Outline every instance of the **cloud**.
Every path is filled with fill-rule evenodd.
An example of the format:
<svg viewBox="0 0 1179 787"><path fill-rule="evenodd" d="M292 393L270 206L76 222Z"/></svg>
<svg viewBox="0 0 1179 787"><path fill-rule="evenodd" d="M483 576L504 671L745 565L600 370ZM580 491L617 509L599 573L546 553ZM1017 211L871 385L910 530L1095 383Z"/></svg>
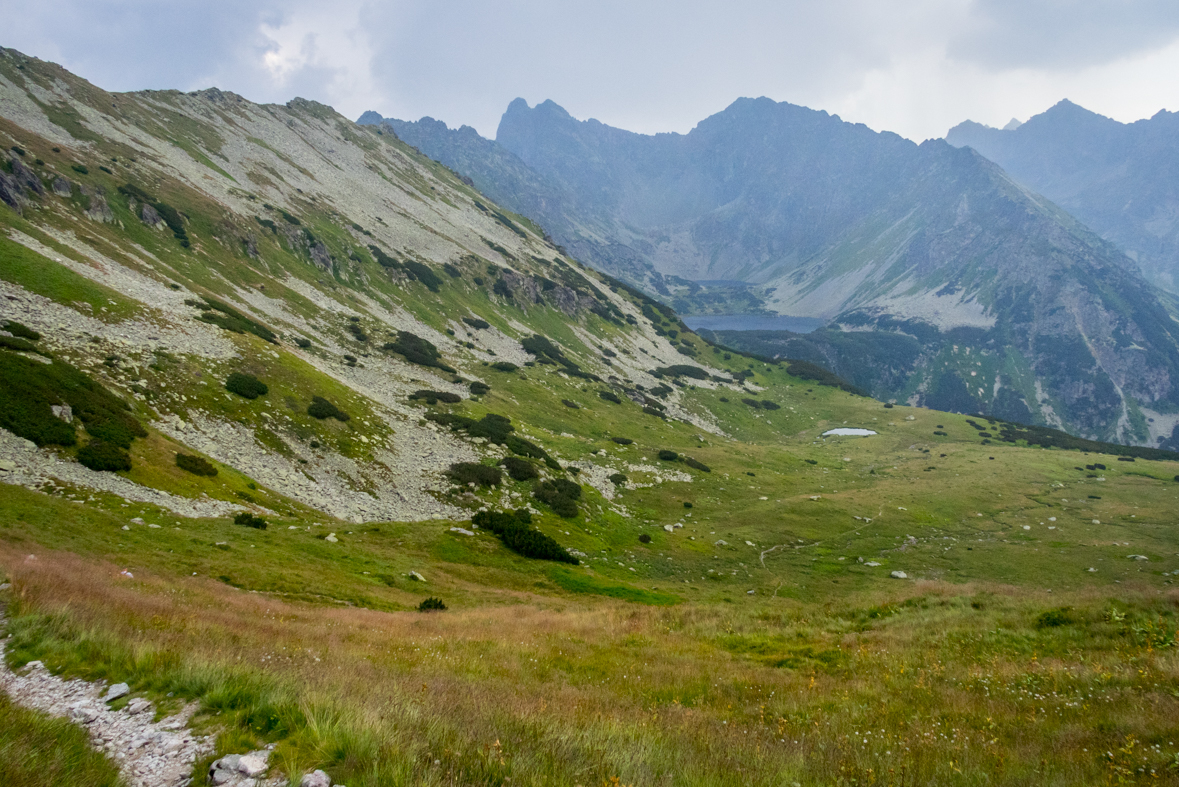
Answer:
<svg viewBox="0 0 1179 787"><path fill-rule="evenodd" d="M2 43L59 63L109 90L222 87L257 101L284 102L297 95L327 103L353 119L367 109L410 120L429 115L492 136L508 102L520 95L533 103L552 98L575 115L646 133L687 130L741 96L764 96L819 108L918 140L938 135L965 117L1000 124L1013 115L1025 117L1066 97L1121 120L1151 114L1179 90L1179 4L1171 0L757 0L723 6L710 0L683 0L674 6L645 0L612 0L575 4L536 0L339 0L330 4L308 0L207 0L203 4L141 0L40 0L7 17Z"/></svg>
<svg viewBox="0 0 1179 787"><path fill-rule="evenodd" d="M1179 4L1172 0L975 0L966 24L950 41L948 52L952 59L975 63L993 70L1009 70L1028 67L1055 70L1106 64L1126 57L1139 56L1164 47L1179 38Z"/></svg>

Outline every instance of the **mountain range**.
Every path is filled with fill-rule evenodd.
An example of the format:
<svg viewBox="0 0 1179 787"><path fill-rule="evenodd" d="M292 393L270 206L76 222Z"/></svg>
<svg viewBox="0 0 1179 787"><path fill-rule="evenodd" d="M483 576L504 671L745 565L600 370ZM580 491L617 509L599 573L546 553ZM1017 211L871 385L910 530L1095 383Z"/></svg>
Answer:
<svg viewBox="0 0 1179 787"><path fill-rule="evenodd" d="M949 130L945 140L956 147L970 147L998 164L1022 185L1051 199L1135 260L1148 280L1172 293L1179 293L1179 114L1162 110L1150 118L1127 124L1099 115L1065 99L1024 123L997 130L968 120Z"/></svg>
<svg viewBox="0 0 1179 787"><path fill-rule="evenodd" d="M574 118L550 100L531 108L520 98L507 107L494 142L431 119L409 122L363 116L460 173L482 190L546 227L556 242L590 264L646 289L686 313L758 311L819 318L848 337L825 345L829 364L843 368L855 357L868 357L877 332L916 339L919 350L910 363L871 374L874 395L965 412L983 412L1067 429L1081 435L1151 444L1171 438L1179 397L1179 333L1167 309L1131 259L1055 204L1022 185L982 155L935 139L919 145L822 112L763 99L740 99L685 134L641 135Z"/></svg>

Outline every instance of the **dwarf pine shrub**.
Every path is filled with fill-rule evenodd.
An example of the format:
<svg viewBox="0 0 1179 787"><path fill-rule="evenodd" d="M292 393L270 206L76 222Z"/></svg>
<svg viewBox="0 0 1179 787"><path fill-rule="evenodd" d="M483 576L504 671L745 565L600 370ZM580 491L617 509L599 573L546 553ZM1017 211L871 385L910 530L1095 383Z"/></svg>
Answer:
<svg viewBox="0 0 1179 787"><path fill-rule="evenodd" d="M251 400L264 396L268 393L268 386L253 375L239 372L233 372L226 378L225 387L230 392Z"/></svg>
<svg viewBox="0 0 1179 787"><path fill-rule="evenodd" d="M177 453L175 460L177 467L195 475L212 477L218 474L217 468L203 458L191 455L181 453Z"/></svg>
<svg viewBox="0 0 1179 787"><path fill-rule="evenodd" d="M486 487L498 485L502 482L502 473L499 468L471 462L459 462L451 465L446 474L454 483L465 485L471 483Z"/></svg>

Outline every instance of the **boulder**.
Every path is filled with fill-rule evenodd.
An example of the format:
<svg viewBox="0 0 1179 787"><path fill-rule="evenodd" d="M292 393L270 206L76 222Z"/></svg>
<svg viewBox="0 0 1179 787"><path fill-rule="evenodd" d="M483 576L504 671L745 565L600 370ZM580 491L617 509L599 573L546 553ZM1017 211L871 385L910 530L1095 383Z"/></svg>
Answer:
<svg viewBox="0 0 1179 787"><path fill-rule="evenodd" d="M331 787L331 781L327 774L321 770L317 770L304 775L300 783L300 787Z"/></svg>
<svg viewBox="0 0 1179 787"><path fill-rule="evenodd" d="M413 581L426 582L426 581L423 575L416 571L410 571L407 576Z"/></svg>
<svg viewBox="0 0 1179 787"><path fill-rule="evenodd" d="M108 690L107 694L103 697L103 701L108 703L126 695L131 691L127 683L119 683L111 686Z"/></svg>
<svg viewBox="0 0 1179 787"><path fill-rule="evenodd" d="M264 774L268 768L266 753L251 753L241 757L238 764L237 771L242 774L250 778L253 778Z"/></svg>
<svg viewBox="0 0 1179 787"><path fill-rule="evenodd" d="M908 578L907 574L903 571L894 571L890 573L890 578L900 579L904 579Z"/></svg>
<svg viewBox="0 0 1179 787"><path fill-rule="evenodd" d="M53 180L52 187L53 192L59 196L65 197L69 198L72 194L72 183L67 179L59 175Z"/></svg>

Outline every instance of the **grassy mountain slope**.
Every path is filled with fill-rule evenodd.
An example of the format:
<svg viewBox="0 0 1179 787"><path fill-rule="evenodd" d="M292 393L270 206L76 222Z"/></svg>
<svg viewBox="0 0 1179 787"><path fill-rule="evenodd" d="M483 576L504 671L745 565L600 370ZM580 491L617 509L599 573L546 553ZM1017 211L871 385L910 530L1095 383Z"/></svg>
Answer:
<svg viewBox="0 0 1179 787"><path fill-rule="evenodd" d="M51 65L6 49L0 56L0 136L11 151L3 180L15 203L0 210L0 556L13 665L36 659L71 675L124 680L165 709L199 699L198 725L218 732L219 754L275 742L273 763L294 781L315 766L346 784L576 784L947 783L1074 784L1143 771L1173 784L1177 540L1171 523L1179 464L1172 455L1119 456L1042 447L998 423L859 397L790 368L707 344L656 303L580 265L546 242L541 231L379 128L355 126L313 101L260 107L223 92L109 94ZM470 521L481 510L533 509L530 525L498 536ZM131 469L98 471L82 464L87 449L103 443ZM528 546L552 541L577 562L528 558ZM872 438L822 437L839 426L870 426ZM425 597L442 598L446 612L417 612ZM526 471L483 487L496 467Z"/></svg>

